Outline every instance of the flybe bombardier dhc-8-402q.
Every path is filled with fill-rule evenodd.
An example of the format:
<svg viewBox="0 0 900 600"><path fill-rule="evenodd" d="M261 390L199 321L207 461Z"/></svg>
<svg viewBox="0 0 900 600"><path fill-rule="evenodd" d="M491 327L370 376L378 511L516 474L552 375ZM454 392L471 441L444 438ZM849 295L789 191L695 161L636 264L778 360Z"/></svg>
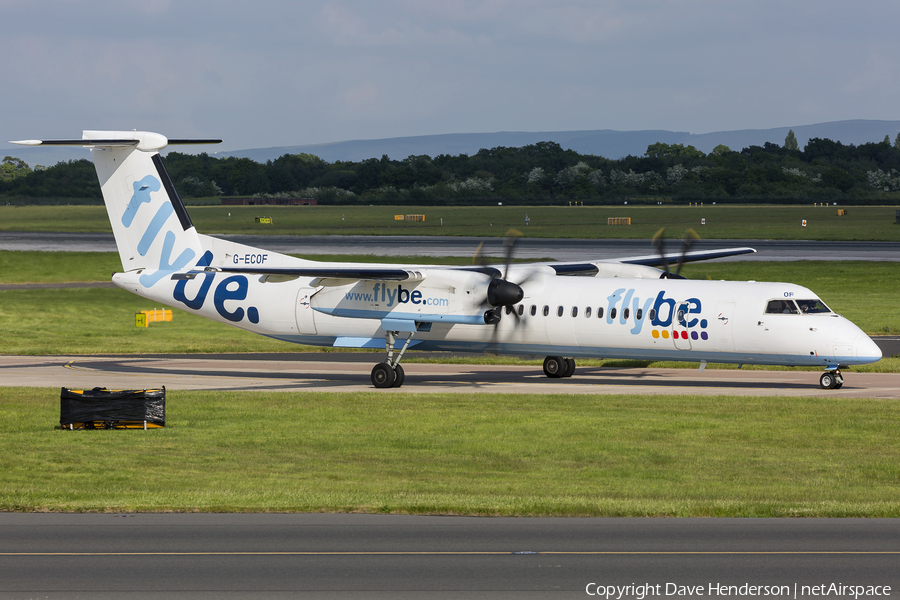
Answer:
<svg viewBox="0 0 900 600"><path fill-rule="evenodd" d="M786 283L685 280L676 273L684 262L755 252L750 248L682 252L611 260L520 264L511 262L514 238L508 238L506 265L439 266L324 262L305 260L197 233L158 152L171 144L215 143L221 140L172 140L151 132L84 131L82 139L18 141L28 145L65 145L90 147L123 267L112 279L119 287L161 303L266 336L290 342L321 346L386 349L386 358L374 366L370 379L377 388L400 387L406 377L400 363L405 350L472 351L546 356L543 372L552 378L573 376L576 357L699 362L702 370L708 362L822 367L821 387L838 389L843 383L840 367L876 362L882 352L862 330L832 310L808 288ZM678 270L670 272L668 262L678 262Z"/></svg>

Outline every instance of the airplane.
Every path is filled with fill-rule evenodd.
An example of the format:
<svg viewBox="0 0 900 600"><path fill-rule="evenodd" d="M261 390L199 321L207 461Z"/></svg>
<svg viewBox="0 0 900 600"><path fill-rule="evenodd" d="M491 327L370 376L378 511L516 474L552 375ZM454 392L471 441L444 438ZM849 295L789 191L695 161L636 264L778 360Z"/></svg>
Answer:
<svg viewBox="0 0 900 600"><path fill-rule="evenodd" d="M665 253L660 240L655 255L617 259L564 262L512 263L515 237L507 238L505 268L483 264L453 266L376 264L310 261L197 233L158 152L171 145L222 142L218 140L171 139L148 131L83 131L82 139L22 140L16 144L85 146L90 149L124 271L112 275L115 285L145 298L265 336L299 344L352 348L384 348L387 356L373 367L370 380L376 388L398 388L406 381L401 361L407 349L544 355L543 372L550 378L572 377L578 357L699 362L701 373L709 362L823 368L819 383L824 390L843 386L842 367L876 362L883 356L878 346L857 326L832 310L811 290L791 283L686 280L679 273L682 263L755 252L751 247L689 252L689 237L681 253ZM677 270L670 272L669 263L677 260Z"/></svg>

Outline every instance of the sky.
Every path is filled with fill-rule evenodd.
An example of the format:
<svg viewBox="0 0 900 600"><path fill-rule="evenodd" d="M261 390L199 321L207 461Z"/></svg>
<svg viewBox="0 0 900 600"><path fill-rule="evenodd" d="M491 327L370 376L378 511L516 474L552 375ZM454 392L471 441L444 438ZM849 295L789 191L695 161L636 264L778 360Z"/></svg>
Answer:
<svg viewBox="0 0 900 600"><path fill-rule="evenodd" d="M0 140L81 137L81 129L150 130L171 137L213 137L225 139L219 151L434 134L607 129L624 130L661 129L694 133L793 126L849 119L900 120L900 3L895 0L623 0L253 0L0 0Z"/></svg>

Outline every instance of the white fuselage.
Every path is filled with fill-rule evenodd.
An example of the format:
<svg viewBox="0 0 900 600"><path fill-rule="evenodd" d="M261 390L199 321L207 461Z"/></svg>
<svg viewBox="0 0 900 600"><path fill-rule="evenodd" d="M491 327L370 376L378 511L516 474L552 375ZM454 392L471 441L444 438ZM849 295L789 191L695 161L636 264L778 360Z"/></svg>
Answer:
<svg viewBox="0 0 900 600"><path fill-rule="evenodd" d="M818 298L809 290L795 284L596 277L553 276L546 268L523 267L510 273L510 280L522 275L525 299L504 314L498 326L483 324L484 308L477 291L485 278L481 273L453 271L436 267L414 267L428 274L421 281L403 282L348 281L301 278L278 281L272 277L194 270L192 279L164 280L149 288L141 286L138 273L117 274L113 280L120 286L150 299L287 342L325 346L385 348L385 328L393 329L392 323L414 323L417 328L410 346L421 350L488 351L516 354L777 365L830 367L874 362L881 357L880 351L867 335L847 319L832 312L790 314L766 312L770 300L806 300ZM271 262L296 259L257 250ZM410 335L400 326L400 339Z"/></svg>

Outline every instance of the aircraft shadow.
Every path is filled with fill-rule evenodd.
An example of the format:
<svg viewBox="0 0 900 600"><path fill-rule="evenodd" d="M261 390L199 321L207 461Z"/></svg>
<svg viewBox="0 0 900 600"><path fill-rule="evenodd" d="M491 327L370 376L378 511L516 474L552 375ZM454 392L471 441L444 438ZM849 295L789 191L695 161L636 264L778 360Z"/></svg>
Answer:
<svg viewBox="0 0 900 600"><path fill-rule="evenodd" d="M768 380L766 371L758 371L758 377L751 381L711 377L709 371L695 379L671 376L668 371L657 374L642 369L634 373L624 373L618 369L613 372L599 368L580 367L572 378L554 379L545 378L539 366L532 372L499 369L466 371L463 364L461 372L416 374L416 364L406 367L406 386L428 385L449 389L464 387L503 393L499 386L508 385L550 384L558 387L562 394L568 386L617 386L637 388L664 388L678 390L693 388L716 389L814 390L817 376L810 372L810 383ZM173 368L169 366L156 366L143 357L109 361L77 361L78 369L133 375L163 375L220 379L228 383L221 387L213 385L210 389L251 390L255 389L284 390L311 388L331 388L358 386L362 389L373 389L368 373L332 371L293 373L285 371L256 371L244 370L214 371L192 368ZM265 380L265 384L240 387L240 379Z"/></svg>

